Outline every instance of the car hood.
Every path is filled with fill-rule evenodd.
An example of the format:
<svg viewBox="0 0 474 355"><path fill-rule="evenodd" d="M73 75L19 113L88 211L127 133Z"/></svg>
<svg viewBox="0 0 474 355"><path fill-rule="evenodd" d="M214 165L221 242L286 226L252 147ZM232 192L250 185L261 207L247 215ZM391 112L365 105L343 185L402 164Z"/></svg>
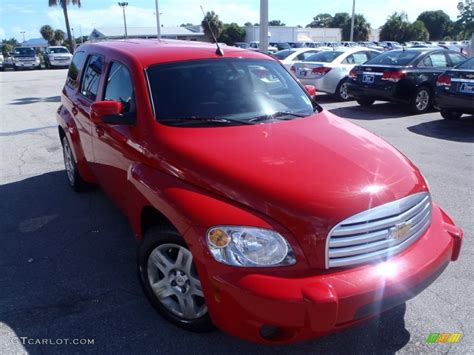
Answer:
<svg viewBox="0 0 474 355"><path fill-rule="evenodd" d="M165 127L169 133L160 137L162 147L166 147L166 167L174 175L179 171L180 178L258 211L289 230L298 240L311 264L322 267L324 263L324 244L328 231L341 220L365 210L427 189L425 181L415 166L396 149L375 135L326 111L309 117L249 126L199 128Z"/></svg>

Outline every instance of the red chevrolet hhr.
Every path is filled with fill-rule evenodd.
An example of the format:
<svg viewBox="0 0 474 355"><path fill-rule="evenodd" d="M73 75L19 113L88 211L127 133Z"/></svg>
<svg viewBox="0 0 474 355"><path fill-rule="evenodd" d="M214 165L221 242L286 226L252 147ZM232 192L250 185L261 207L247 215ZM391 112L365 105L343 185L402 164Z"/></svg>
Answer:
<svg viewBox="0 0 474 355"><path fill-rule="evenodd" d="M404 155L377 136L324 110L300 83L293 78L278 61L262 53L227 47L221 52L212 44L175 41L133 40L81 45L75 53L62 94L62 100L57 115L68 181L77 192L87 183L98 183L128 217L139 242L138 263L140 277L146 295L162 316L181 327L198 332L209 330L215 325L231 334L254 341L268 343L293 342L334 332L366 320L411 298L429 285L460 252L463 233L443 210L432 201L427 183L420 172Z"/></svg>

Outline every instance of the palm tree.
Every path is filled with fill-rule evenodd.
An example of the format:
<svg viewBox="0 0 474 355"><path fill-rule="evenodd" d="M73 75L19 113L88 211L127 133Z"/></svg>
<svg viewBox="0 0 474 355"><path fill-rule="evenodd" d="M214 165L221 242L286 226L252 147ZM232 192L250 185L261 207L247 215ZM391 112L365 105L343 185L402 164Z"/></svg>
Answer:
<svg viewBox="0 0 474 355"><path fill-rule="evenodd" d="M204 18L201 23L202 28L203 27L205 35L209 41L213 42L213 38L211 32L211 31L217 39L221 34L223 29L223 24L221 20L220 22L219 16L213 11L209 11L211 12L207 12Z"/></svg>
<svg viewBox="0 0 474 355"><path fill-rule="evenodd" d="M75 42L73 38L72 37L71 32L68 15L67 8L67 6L71 4L76 5L79 7L81 6L81 0L48 0L48 3L50 7L57 6L61 6L63 10L65 21L67 33L67 35L69 39L70 49L71 53L73 53L75 49Z"/></svg>
<svg viewBox="0 0 474 355"><path fill-rule="evenodd" d="M48 41L48 44L52 44L52 42L54 38L54 31L52 27L48 25L45 25L40 28L40 32L44 40Z"/></svg>
<svg viewBox="0 0 474 355"><path fill-rule="evenodd" d="M58 29L54 31L54 40L56 43L56 45L62 45L65 38L65 34L63 30Z"/></svg>

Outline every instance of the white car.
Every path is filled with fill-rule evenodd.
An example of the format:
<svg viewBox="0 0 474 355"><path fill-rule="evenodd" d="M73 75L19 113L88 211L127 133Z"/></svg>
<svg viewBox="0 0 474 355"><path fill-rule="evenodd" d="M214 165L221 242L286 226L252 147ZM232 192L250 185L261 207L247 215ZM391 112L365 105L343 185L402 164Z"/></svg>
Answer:
<svg viewBox="0 0 474 355"><path fill-rule="evenodd" d="M260 46L259 41L253 41L249 43L249 47L246 49L258 51L260 50ZM270 45L268 45L268 52L271 53L275 53L279 50L275 47Z"/></svg>
<svg viewBox="0 0 474 355"><path fill-rule="evenodd" d="M338 47L327 51L322 51L311 56L303 62L297 62L290 68L298 80L304 85L313 85L319 91L335 95L340 101L345 101L351 98L347 91L347 81L350 70L356 65L362 64L380 54L381 52L373 49L362 47Z"/></svg>
<svg viewBox="0 0 474 355"><path fill-rule="evenodd" d="M65 68L69 67L72 59L72 55L66 47L60 46L51 46L46 49L44 58L46 67L49 68L60 67Z"/></svg>
<svg viewBox="0 0 474 355"><path fill-rule="evenodd" d="M323 47L319 47L317 48L297 48L282 50L275 53L274 56L279 59L282 64L289 70L294 63L298 61L305 61L309 57L321 51L325 50L329 50L331 48Z"/></svg>

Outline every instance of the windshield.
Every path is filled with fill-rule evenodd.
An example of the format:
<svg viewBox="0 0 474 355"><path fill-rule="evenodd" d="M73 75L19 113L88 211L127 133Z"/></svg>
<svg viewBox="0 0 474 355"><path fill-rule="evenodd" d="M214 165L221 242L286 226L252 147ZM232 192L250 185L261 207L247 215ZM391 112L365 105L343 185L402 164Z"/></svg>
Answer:
<svg viewBox="0 0 474 355"><path fill-rule="evenodd" d="M257 118L277 114L280 119L284 119L281 113L286 113L290 120L301 115L305 116L310 115L314 112L313 104L307 94L284 68L277 61L234 58L222 58L170 63L153 65L147 69L147 73L157 119L161 122L183 125L183 123L192 124L192 120L207 119L207 123L212 119L220 119L220 122L231 121L236 123L255 122Z"/></svg>
<svg viewBox="0 0 474 355"><path fill-rule="evenodd" d="M414 59L420 55L421 51L411 50L401 50L399 51L390 51L379 55L365 63L367 65L371 65L375 64L382 65L386 65L405 66L410 64Z"/></svg>
<svg viewBox="0 0 474 355"><path fill-rule="evenodd" d="M14 54L17 55L31 56L35 56L35 52L34 49L30 48L26 48L19 47L14 49Z"/></svg>
<svg viewBox="0 0 474 355"><path fill-rule="evenodd" d="M474 57L472 58L471 58L457 66L456 69L474 70Z"/></svg>
<svg viewBox="0 0 474 355"><path fill-rule="evenodd" d="M318 62L324 62L328 63L333 61L342 54L345 52L341 51L322 51L306 58L305 61Z"/></svg>
<svg viewBox="0 0 474 355"><path fill-rule="evenodd" d="M291 54L295 52L295 50L282 50L274 54L274 56L281 60L285 59L286 58Z"/></svg>
<svg viewBox="0 0 474 355"><path fill-rule="evenodd" d="M65 48L62 47L58 48L49 48L49 53L59 54L60 53L69 53L69 51Z"/></svg>

